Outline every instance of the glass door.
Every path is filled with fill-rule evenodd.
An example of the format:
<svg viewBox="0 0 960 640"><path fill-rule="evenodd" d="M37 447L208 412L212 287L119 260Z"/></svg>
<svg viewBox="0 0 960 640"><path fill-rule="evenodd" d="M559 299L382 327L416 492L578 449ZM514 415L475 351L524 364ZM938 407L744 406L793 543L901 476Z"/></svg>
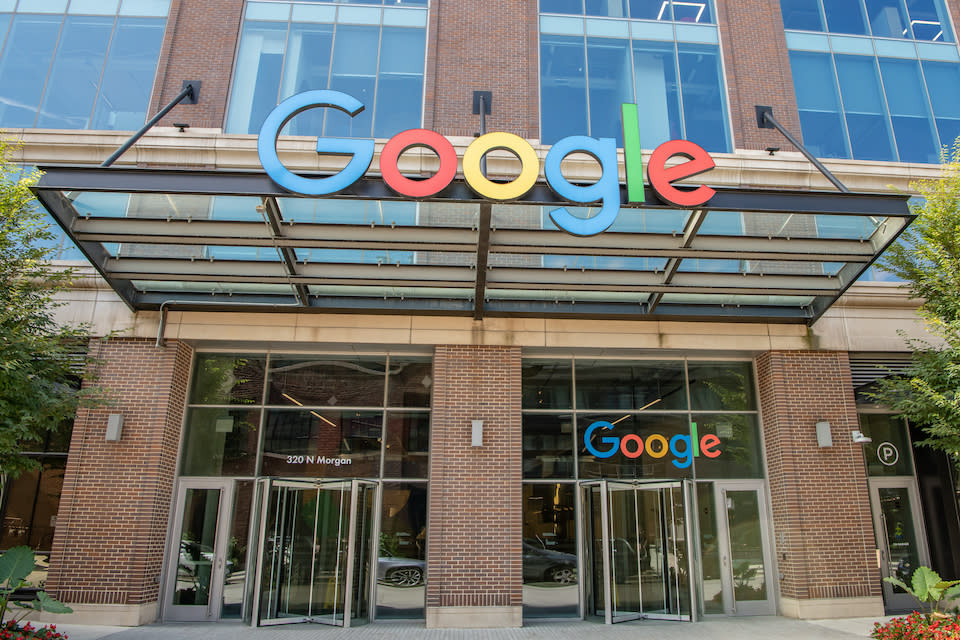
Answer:
<svg viewBox="0 0 960 640"><path fill-rule="evenodd" d="M719 481L712 483L702 483L698 488L698 508L700 521L701 551L701 578L704 613L724 613L728 615L771 615L775 614L772 565L769 555L769 527L766 514L762 481Z"/></svg>
<svg viewBox="0 0 960 640"><path fill-rule="evenodd" d="M589 574L585 595L586 615L603 615L606 623L645 618L689 620L691 596L690 522L687 515L688 487L682 482L636 483L601 481L581 485L581 498L584 508L584 571Z"/></svg>
<svg viewBox="0 0 960 640"><path fill-rule="evenodd" d="M229 531L228 523L233 502L233 481L217 479L189 479L180 482L175 503L174 536L169 550L166 594L163 617L169 621L206 621L220 619L221 612Z"/></svg>
<svg viewBox="0 0 960 640"><path fill-rule="evenodd" d="M929 561L915 478L870 478L870 491L875 530L879 548L881 577L895 577L909 585L914 570L921 565L929 565ZM901 589L884 581L882 585L885 608L888 613L911 611L917 605L912 597Z"/></svg>
<svg viewBox="0 0 960 640"><path fill-rule="evenodd" d="M254 624L269 625L312 621L341 627L369 621L370 581L376 483L362 480L333 481L266 480L262 484L263 499L260 534L260 561L257 566L257 591Z"/></svg>

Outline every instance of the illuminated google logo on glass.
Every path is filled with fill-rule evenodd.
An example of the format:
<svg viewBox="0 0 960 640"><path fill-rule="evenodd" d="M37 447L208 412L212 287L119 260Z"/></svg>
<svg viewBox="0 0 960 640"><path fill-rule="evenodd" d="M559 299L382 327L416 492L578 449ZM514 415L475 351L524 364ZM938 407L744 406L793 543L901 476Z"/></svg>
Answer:
<svg viewBox="0 0 960 640"><path fill-rule="evenodd" d="M605 459L614 456L618 451L628 458L635 459L644 454L656 459L665 457L669 451L675 458L670 462L677 468L688 468L692 463L693 459L702 455L709 458L716 458L723 452L717 448L721 443L719 437L713 434L698 435L697 423L691 423L691 435L677 434L668 439L662 434L655 433L643 438L636 434L628 434L622 437L612 436L604 436L600 438L600 445L610 445L603 449L599 449L591 443L593 433L598 429L613 430L614 424L607 421L596 421L585 430L583 439L586 450L595 457Z"/></svg>
<svg viewBox="0 0 960 640"><path fill-rule="evenodd" d="M621 200L616 140L570 135L552 146L545 159L543 168L548 185L561 198L581 204L602 202L599 214L589 219L576 217L562 207L550 211L550 217L560 229L579 236L595 235L609 229L619 213ZM334 175L320 178L307 178L291 172L279 160L275 146L279 132L290 119L305 110L324 107L336 108L353 117L364 109L363 103L348 94L327 90L314 90L295 95L279 104L266 118L258 137L258 152L262 166L274 182L289 191L312 196L330 195L348 188L368 170L374 156L374 140L318 137L317 153L352 155L346 167ZM424 129L410 129L393 136L381 150L380 169L384 182L399 195L415 198L425 198L437 194L449 185L456 175L458 159L453 145L439 133ZM465 150L462 161L464 178L471 189L481 197L496 201L510 201L523 197L536 183L540 168L540 161L532 145L519 136L504 132L494 132L478 137ZM647 174L651 185L661 199L678 207L693 208L706 203L716 192L705 185L682 189L675 187L672 182L708 171L716 165L705 149L689 141L674 140L662 144L653 151L648 163ZM633 104L622 104L628 203L644 203L643 163L640 144L637 107ZM400 174L397 161L405 151L416 147L427 147L439 157L440 167L434 175L425 179L411 179ZM487 179L480 167L483 156L492 150L505 150L517 156L521 163L520 173L511 182L499 183ZM561 171L561 162L572 153L587 153L601 165L601 178L592 185L575 185L565 179ZM667 161L677 155L687 159L683 162L667 168Z"/></svg>

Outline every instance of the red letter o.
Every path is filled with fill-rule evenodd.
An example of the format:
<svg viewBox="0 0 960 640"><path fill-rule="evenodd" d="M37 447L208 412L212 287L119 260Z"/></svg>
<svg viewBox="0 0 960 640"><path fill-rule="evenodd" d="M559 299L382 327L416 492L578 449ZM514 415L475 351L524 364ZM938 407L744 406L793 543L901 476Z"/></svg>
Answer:
<svg viewBox="0 0 960 640"><path fill-rule="evenodd" d="M410 129L397 134L387 142L380 154L380 169L383 179L390 188L401 195L416 198L428 197L437 193L450 184L456 174L457 166L457 159L454 147L447 139L436 132L424 129ZM421 180L414 180L401 175L398 166L399 156L407 150L417 146L427 147L436 153L440 161L440 166L436 174L429 178Z"/></svg>
<svg viewBox="0 0 960 640"><path fill-rule="evenodd" d="M638 435L634 434L629 434L622 437L620 448L622 453L628 458L638 458L643 452L644 447L642 438ZM627 443L630 442L635 442L637 446L636 450L632 452L628 450Z"/></svg>

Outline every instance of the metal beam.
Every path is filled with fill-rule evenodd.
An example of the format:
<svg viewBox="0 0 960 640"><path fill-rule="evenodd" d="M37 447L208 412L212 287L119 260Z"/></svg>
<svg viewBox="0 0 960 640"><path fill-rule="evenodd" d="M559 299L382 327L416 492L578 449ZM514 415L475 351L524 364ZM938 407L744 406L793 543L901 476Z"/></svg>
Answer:
<svg viewBox="0 0 960 640"><path fill-rule="evenodd" d="M490 203L485 203L480 205L477 242L475 295L474 300L474 319L479 320L483 318L483 312L486 286L489 249L489 243L491 227L491 217L492 207ZM484 106L482 98L479 105Z"/></svg>
<svg viewBox="0 0 960 640"><path fill-rule="evenodd" d="M274 197L262 197L262 203L264 216L276 249L282 258L288 274L291 278L291 284L302 307L309 305L309 297L307 289L303 284L295 283L293 279L297 276L296 259L295 250L289 246L280 246L277 242L283 234L281 222L282 218L278 204Z"/></svg>
<svg viewBox="0 0 960 640"><path fill-rule="evenodd" d="M93 191L129 193L159 193L205 195L270 196L288 198L305 197L285 191L262 172L178 170L160 169L69 167L42 164L43 175L34 190ZM712 211L772 212L826 215L855 215L913 217L907 205L908 196L904 194L839 193L831 191L797 191L724 187L715 187L716 193L705 206ZM404 197L390 190L380 177L364 177L336 195L336 199L355 200L409 201ZM463 179L457 179L441 192L424 200L430 202L445 202L479 203L486 201L471 190ZM544 183L539 183L516 203L563 206L574 204L560 198ZM676 210L660 200L648 185L644 204L631 203L628 199L625 186L621 186L621 207L653 210ZM303 174L322 178L330 173Z"/></svg>

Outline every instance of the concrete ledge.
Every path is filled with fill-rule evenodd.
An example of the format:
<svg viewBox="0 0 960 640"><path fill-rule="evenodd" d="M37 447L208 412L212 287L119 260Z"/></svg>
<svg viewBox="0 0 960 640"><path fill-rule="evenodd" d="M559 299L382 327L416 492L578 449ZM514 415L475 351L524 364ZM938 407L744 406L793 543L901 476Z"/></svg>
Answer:
<svg viewBox="0 0 960 640"><path fill-rule="evenodd" d="M47 624L71 624L117 626L139 626L155 622L158 618L158 602L139 605L81 604L67 603L74 611L70 614L52 614L42 613L29 615L26 619Z"/></svg>
<svg viewBox="0 0 960 640"><path fill-rule="evenodd" d="M522 626L522 606L479 606L475 607L426 607L426 628L518 628Z"/></svg>
<svg viewBox="0 0 960 640"><path fill-rule="evenodd" d="M782 615L786 617L802 619L833 618L872 618L885 616L882 596L872 597L817 599L798 599L782 597L780 602Z"/></svg>

